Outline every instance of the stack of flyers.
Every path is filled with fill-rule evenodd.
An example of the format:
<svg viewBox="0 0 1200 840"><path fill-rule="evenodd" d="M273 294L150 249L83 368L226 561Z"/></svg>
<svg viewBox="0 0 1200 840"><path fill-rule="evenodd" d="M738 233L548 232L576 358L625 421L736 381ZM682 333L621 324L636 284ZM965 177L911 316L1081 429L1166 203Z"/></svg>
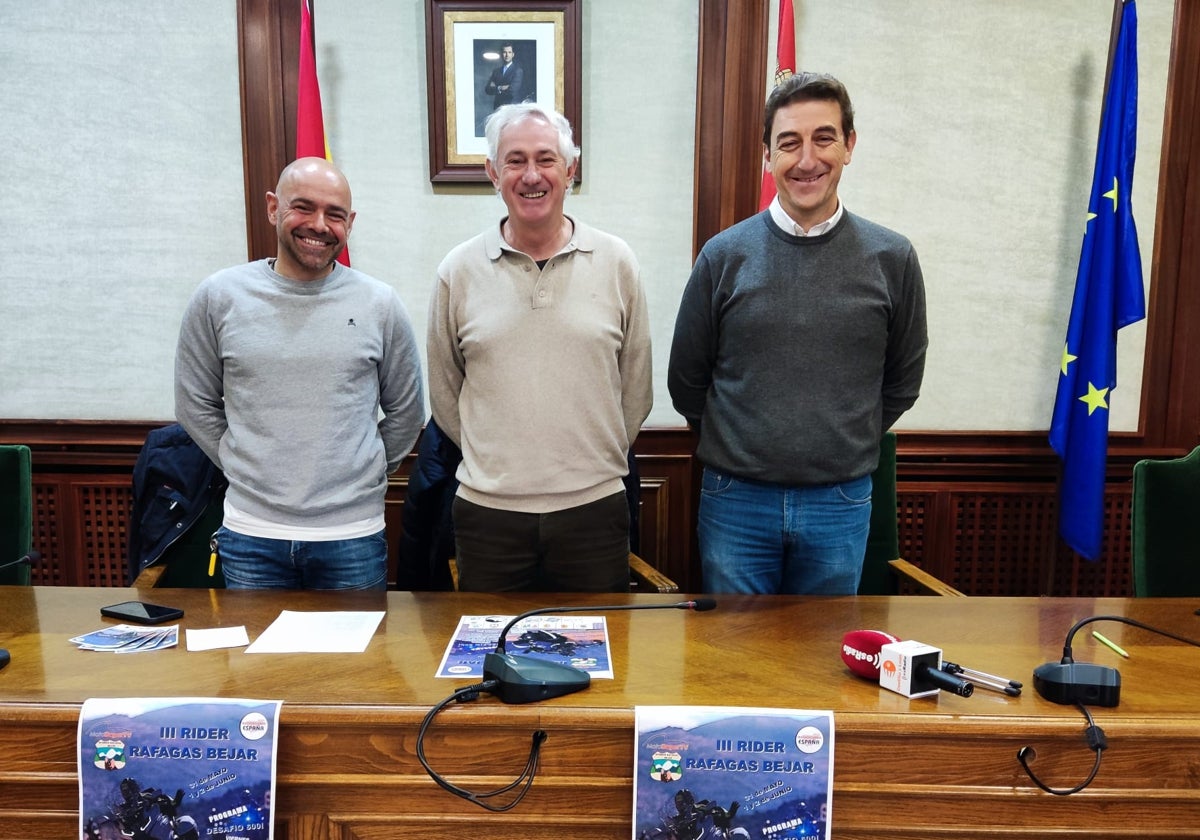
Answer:
<svg viewBox="0 0 1200 840"><path fill-rule="evenodd" d="M104 651L119 653L140 652L177 646L179 625L172 625L168 627L148 627L124 624L109 626L69 640L83 650Z"/></svg>

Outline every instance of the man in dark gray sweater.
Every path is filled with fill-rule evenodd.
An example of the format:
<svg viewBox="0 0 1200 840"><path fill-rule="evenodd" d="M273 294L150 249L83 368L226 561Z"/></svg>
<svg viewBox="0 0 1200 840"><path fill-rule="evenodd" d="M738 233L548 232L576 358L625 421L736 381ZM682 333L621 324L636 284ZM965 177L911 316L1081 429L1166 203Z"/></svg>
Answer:
<svg viewBox="0 0 1200 840"><path fill-rule="evenodd" d="M852 107L844 86L831 76L803 73L781 82L768 98L764 120L764 157L776 183L777 197L770 208L714 236L702 249L685 290L677 318L667 381L674 406L699 433L698 456L705 466L697 527L706 592L855 594L860 579L870 517L871 475L878 462L881 435L916 401L923 375L927 336L923 280L916 253L907 238L846 211L837 195L838 182L856 144Z"/></svg>

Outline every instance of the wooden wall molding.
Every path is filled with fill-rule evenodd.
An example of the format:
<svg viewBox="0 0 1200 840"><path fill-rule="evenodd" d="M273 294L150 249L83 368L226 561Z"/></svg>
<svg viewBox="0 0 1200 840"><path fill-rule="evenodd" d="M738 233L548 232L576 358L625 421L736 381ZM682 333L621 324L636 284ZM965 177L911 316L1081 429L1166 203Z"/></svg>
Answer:
<svg viewBox="0 0 1200 840"><path fill-rule="evenodd" d="M1143 447L1115 447L1109 458L1104 561L1092 564L1075 556L1056 538L1058 464L1043 435L977 433L900 433L898 443L898 510L902 556L971 595L1034 595L1121 596L1130 594L1129 495L1133 462L1151 452ZM33 448L35 512L34 545L47 559L34 573L35 583L62 585L107 585L123 583L133 467L147 431L164 423L140 422L0 421L0 443L26 443ZM685 593L701 590L695 523L701 465L694 456L695 436L686 428L646 428L635 445L641 484L640 554L675 581ZM393 570L401 531L401 517L412 456L390 482L386 511Z"/></svg>

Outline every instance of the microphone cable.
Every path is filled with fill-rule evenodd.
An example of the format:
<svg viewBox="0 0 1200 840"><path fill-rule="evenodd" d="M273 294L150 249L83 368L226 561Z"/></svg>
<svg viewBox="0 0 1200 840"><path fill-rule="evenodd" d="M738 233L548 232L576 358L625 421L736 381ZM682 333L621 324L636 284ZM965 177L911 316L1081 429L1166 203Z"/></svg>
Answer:
<svg viewBox="0 0 1200 840"><path fill-rule="evenodd" d="M498 686L498 680L487 680L480 683L460 688L432 708L424 718L417 734L416 753L419 761L431 779L446 791L492 812L505 812L517 805L527 795L536 773L541 745L548 738L545 730L537 730L533 733L530 752L526 765L519 776L513 782L494 790L477 793L454 784L440 775L430 766L424 751L424 738L436 715L453 702L467 702L476 700L481 692L491 692ZM521 786L513 798L500 806L486 801L509 792Z"/></svg>
<svg viewBox="0 0 1200 840"><path fill-rule="evenodd" d="M1036 750L1028 745L1021 747L1017 754L1017 758L1029 778L1042 790L1053 795L1064 796L1082 791L1095 779L1100 769L1103 751L1108 746L1106 737L1102 729L1096 725L1088 708L1082 703L1077 703L1087 722L1085 733L1089 748L1095 751L1095 760L1091 771L1084 781L1069 789L1052 788L1039 779L1028 763L1036 758Z"/></svg>

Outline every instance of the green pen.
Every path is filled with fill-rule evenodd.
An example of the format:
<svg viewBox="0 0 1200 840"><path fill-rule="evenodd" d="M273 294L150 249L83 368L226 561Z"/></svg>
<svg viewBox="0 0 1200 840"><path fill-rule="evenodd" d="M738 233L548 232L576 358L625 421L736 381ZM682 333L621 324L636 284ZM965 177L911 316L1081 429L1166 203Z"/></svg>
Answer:
<svg viewBox="0 0 1200 840"><path fill-rule="evenodd" d="M1129 658L1129 654L1122 648L1101 634L1097 631L1092 631L1092 635L1095 639L1121 656L1125 658Z"/></svg>

